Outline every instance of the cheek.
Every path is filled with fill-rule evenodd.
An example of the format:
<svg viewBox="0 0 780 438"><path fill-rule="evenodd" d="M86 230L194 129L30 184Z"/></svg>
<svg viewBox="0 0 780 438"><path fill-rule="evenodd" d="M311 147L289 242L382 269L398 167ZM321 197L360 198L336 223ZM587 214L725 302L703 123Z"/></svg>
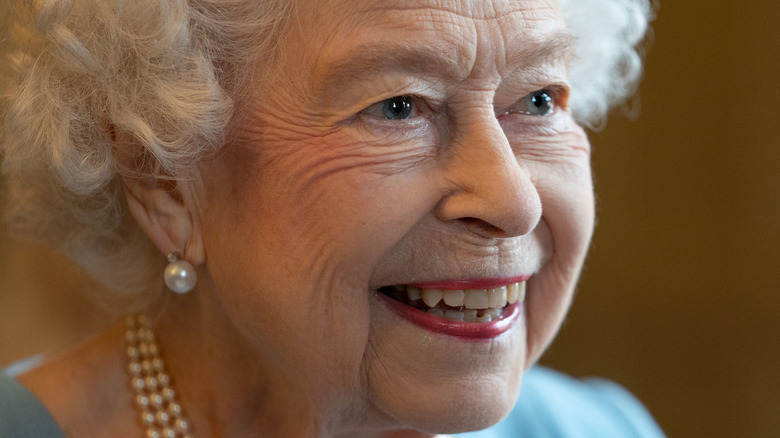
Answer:
<svg viewBox="0 0 780 438"><path fill-rule="evenodd" d="M290 248L298 248L329 255L332 260L348 259L369 262L376 259L383 249L395 243L435 202L429 172L432 162L428 153L433 149L421 139L377 142L369 135L349 129L333 133L306 132L306 141L273 136L271 128L259 147L243 147L235 164L237 184L241 185L239 191L244 193L241 216L248 214L273 222L274 229L271 238L282 238ZM353 269L355 265L366 265L371 263L351 263L341 269Z"/></svg>
<svg viewBox="0 0 780 438"><path fill-rule="evenodd" d="M526 143L520 158L527 163L533 182L539 193L543 210L543 219L549 227L555 252L559 257L566 257L574 262L582 258L590 241L594 224L594 199L590 161L590 145L584 132L578 127L570 127L566 133L548 138L541 138Z"/></svg>
<svg viewBox="0 0 780 438"><path fill-rule="evenodd" d="M369 279L381 255L400 240L431 207L436 197L429 188L426 166L400 166L415 153L394 144L384 150L330 136L319 138L307 143L286 143L286 149L267 140L261 148L237 147L222 156L209 177L208 202L204 223L209 270L218 296L236 326L263 356L275 358L275 363L312 385L338 385L356 381L368 341L369 325ZM330 364L328 377L318 377L323 371L313 364Z"/></svg>
<svg viewBox="0 0 780 438"><path fill-rule="evenodd" d="M566 159L553 166L538 163L532 173L538 176L535 181L543 205L543 215L539 230L551 249L551 257L543 269L529 284L527 321L528 325L528 349L529 365L537 359L554 337L569 307L580 271L583 265L594 227L594 200L589 160L583 149L579 148L579 153L567 154Z"/></svg>
<svg viewBox="0 0 780 438"><path fill-rule="evenodd" d="M324 223L315 217L316 211L306 211L303 205L284 201L290 198L269 189L277 185L262 178L250 178L235 170L235 177L242 185L247 181L259 182L253 189L238 190L229 195L217 186L204 223L206 237L207 265L215 300L224 310L231 325L246 342L262 368L261 375L290 383L294 389L315 399L326 394L335 397L348 393L359 384L362 356L368 341L367 293L361 283L363 268L347 258L349 254L340 246L341 242L350 242L349 236L344 236L340 222ZM333 195L323 199L335 203ZM339 211L338 205L331 205L335 211ZM271 165L262 170L273 170Z"/></svg>
<svg viewBox="0 0 780 438"><path fill-rule="evenodd" d="M555 251L562 256L569 256L573 259L579 258L587 248L592 234L594 223L594 196L590 168L587 159L583 158L580 162L568 165L556 172L549 172L539 179L540 195L544 209L543 217L550 227L554 239Z"/></svg>

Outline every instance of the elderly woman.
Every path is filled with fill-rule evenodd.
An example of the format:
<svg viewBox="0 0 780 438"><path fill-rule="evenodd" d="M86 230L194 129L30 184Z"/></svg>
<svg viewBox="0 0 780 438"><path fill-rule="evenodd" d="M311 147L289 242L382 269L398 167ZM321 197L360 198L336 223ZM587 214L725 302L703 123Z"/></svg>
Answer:
<svg viewBox="0 0 780 438"><path fill-rule="evenodd" d="M3 66L3 169L10 223L15 231L55 246L116 292L110 301L129 316L98 337L27 367L1 384L0 432L3 436L134 437L420 437L480 430L502 423L474 436L659 436L660 432L640 405L619 387L605 383L582 384L538 368L527 372L522 399L516 404L523 376L552 340L567 310L592 232L594 214L588 141L581 125L594 122L631 91L640 69L633 47L645 32L648 8L641 0L494 0L490 1L376 0L37 0L14 4Z"/></svg>

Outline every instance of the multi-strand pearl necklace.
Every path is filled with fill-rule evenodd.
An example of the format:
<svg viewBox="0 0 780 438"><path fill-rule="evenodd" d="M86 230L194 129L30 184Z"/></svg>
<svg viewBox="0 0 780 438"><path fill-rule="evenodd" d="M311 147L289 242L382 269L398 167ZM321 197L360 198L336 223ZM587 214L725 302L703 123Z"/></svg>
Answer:
<svg viewBox="0 0 780 438"><path fill-rule="evenodd" d="M137 314L126 318L126 337L130 386L134 392L136 408L140 414L140 420L146 428L145 438L192 438L189 433L189 426L183 415L181 406L176 401L174 391L171 387L170 379L166 371L148 321L144 314Z"/></svg>

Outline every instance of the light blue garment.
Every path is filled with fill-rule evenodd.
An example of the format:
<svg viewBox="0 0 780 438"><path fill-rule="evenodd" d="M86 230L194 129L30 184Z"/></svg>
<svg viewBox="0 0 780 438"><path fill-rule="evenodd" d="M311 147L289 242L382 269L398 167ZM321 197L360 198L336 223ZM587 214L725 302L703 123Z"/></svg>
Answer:
<svg viewBox="0 0 780 438"><path fill-rule="evenodd" d="M514 409L506 419L493 427L484 431L453 435L454 438L664 438L663 433L643 406L622 387L603 379L576 380L554 371L540 367L534 367L524 375L521 395ZM65 438L53 419L37 398L13 378L7 368L6 372L0 371L0 437L27 438Z"/></svg>
<svg viewBox="0 0 780 438"><path fill-rule="evenodd" d="M482 431L453 435L456 438L664 438L664 434L643 405L625 389L611 381L596 378L577 380L552 370L541 367L533 367L524 375L520 396L513 410L505 420L490 428Z"/></svg>
<svg viewBox="0 0 780 438"><path fill-rule="evenodd" d="M55 421L48 411L32 393L11 377L10 373L0 371L0 438L64 438L64 434L60 430Z"/></svg>

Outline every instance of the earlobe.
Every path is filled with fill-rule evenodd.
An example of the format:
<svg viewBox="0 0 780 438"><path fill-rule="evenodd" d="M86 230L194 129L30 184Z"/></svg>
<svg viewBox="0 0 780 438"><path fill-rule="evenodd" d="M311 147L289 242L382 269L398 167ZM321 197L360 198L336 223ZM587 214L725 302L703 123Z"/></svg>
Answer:
<svg viewBox="0 0 780 438"><path fill-rule="evenodd" d="M157 184L158 181L144 180L125 176L124 181L126 197L129 210L140 227L163 255L178 252L193 265L197 266L205 261L205 256L202 245L200 244L199 227L193 215L174 184Z"/></svg>

